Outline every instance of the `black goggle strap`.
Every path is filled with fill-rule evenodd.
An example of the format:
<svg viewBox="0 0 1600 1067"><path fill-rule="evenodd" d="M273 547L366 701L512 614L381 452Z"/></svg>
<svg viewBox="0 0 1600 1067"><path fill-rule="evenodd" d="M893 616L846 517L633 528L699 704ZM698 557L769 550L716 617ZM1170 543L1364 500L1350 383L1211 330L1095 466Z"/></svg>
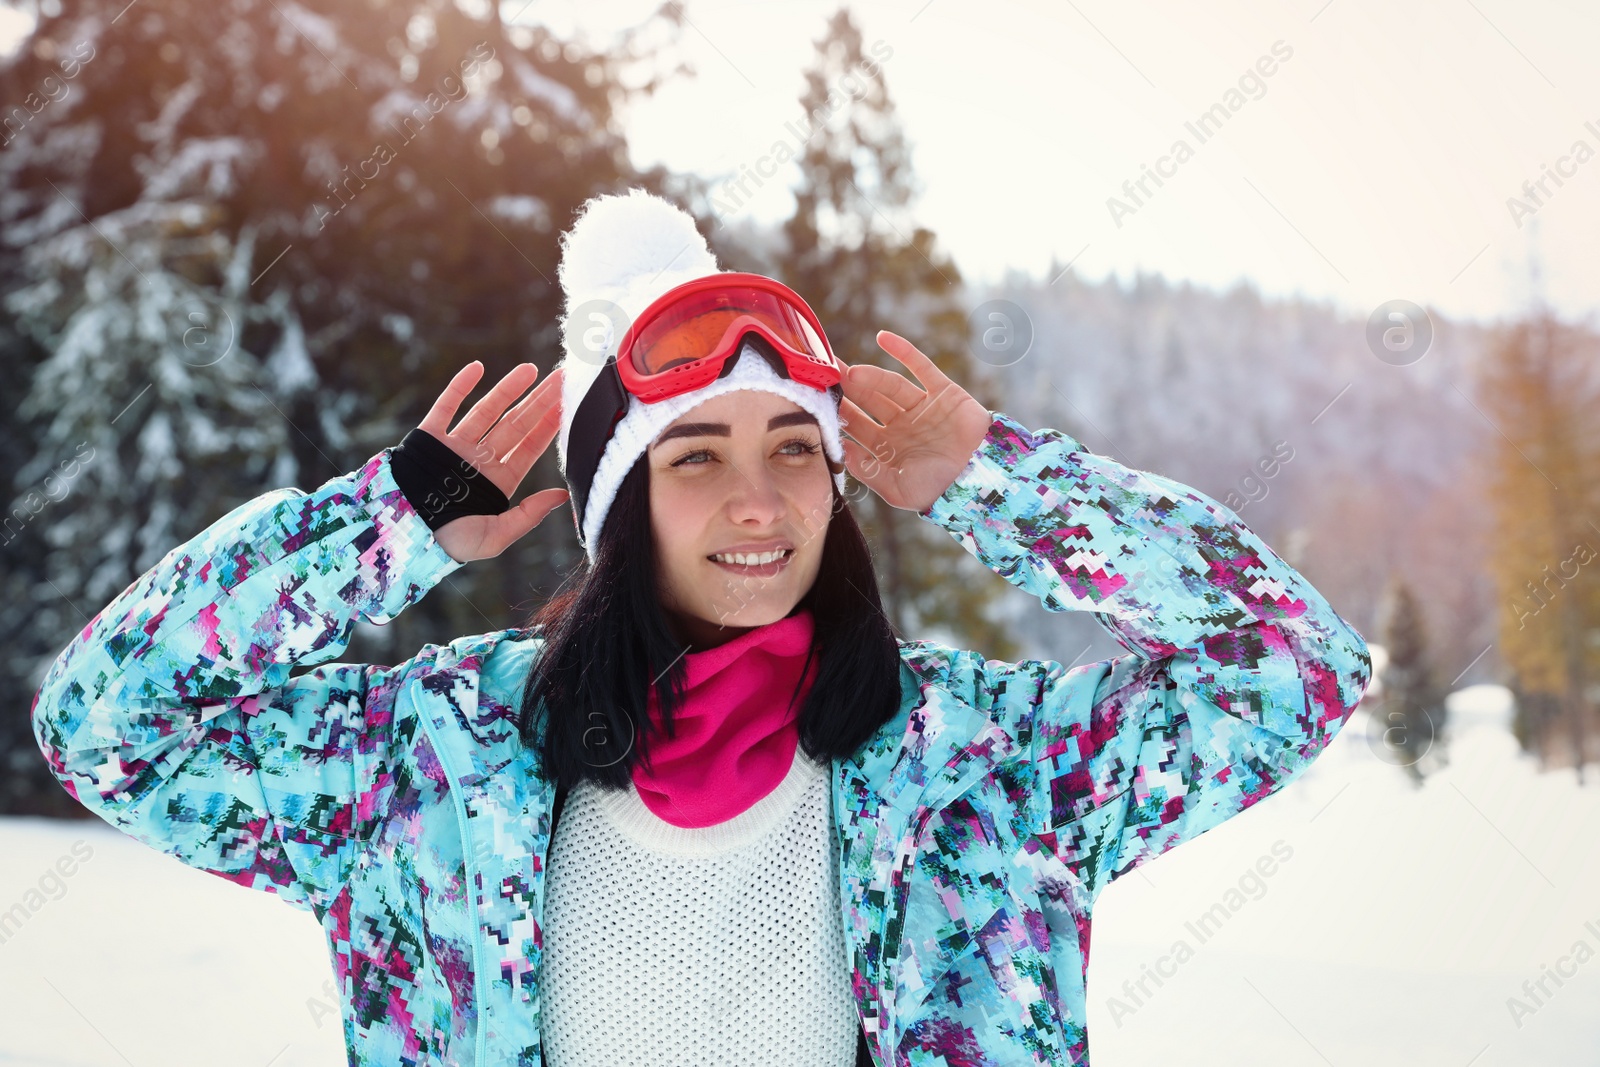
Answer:
<svg viewBox="0 0 1600 1067"><path fill-rule="evenodd" d="M748 344L761 355L779 377L789 378L789 372L781 356L764 337L754 330L747 330L740 338L738 346L734 350L734 356L725 360L717 376L719 379L728 376L733 370L737 362L737 357L742 352L744 345Z"/></svg>
<svg viewBox="0 0 1600 1067"><path fill-rule="evenodd" d="M569 432L567 447L567 476L579 542L583 541L583 524L587 502L597 468L616 425L626 415L628 398L612 355L607 357L599 375L575 410Z"/></svg>
<svg viewBox="0 0 1600 1067"><path fill-rule="evenodd" d="M744 344L750 344L765 360L779 377L793 379L788 367L780 354L766 338L754 330L748 330L742 336L735 352L741 351ZM725 377L731 373L736 362L734 358L725 361L717 376L719 378Z"/></svg>
<svg viewBox="0 0 1600 1067"><path fill-rule="evenodd" d="M740 344L749 343L757 350L780 377L792 380L792 376L784 360L768 341L758 333L750 330L741 339ZM843 396L841 385L832 385L826 390L837 404ZM730 358L724 364L717 378L726 377L732 370L736 361Z"/></svg>

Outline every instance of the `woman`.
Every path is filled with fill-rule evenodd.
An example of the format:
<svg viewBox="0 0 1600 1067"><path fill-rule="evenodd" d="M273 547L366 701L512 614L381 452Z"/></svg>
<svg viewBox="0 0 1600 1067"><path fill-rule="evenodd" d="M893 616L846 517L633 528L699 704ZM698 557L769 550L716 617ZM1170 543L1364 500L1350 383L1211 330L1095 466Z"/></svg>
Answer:
<svg viewBox="0 0 1600 1067"><path fill-rule="evenodd" d="M592 201L563 240L564 361L525 398L533 366L516 368L450 428L481 367L464 368L406 440L310 493L281 488L246 503L170 554L102 611L50 668L32 710L38 743L68 791L116 827L190 864L312 911L329 938L351 1064L1087 1064L1085 984L1092 904L1109 882L1284 787L1340 730L1371 676L1364 640L1226 507L1173 481L1120 466L1059 431L1032 432L980 405L904 338L880 332L878 342L917 379L837 361L805 301L772 280L720 271L687 214L636 190ZM1090 610L1130 652L1070 670L1050 661L1007 662L893 634L880 605L866 544L842 495L844 468L886 501L940 525L986 565L1054 610ZM528 627L460 638L391 667L323 663L343 651L359 618L384 624L467 561L495 557L568 499L588 564ZM566 485L509 501L533 463L556 438Z"/></svg>

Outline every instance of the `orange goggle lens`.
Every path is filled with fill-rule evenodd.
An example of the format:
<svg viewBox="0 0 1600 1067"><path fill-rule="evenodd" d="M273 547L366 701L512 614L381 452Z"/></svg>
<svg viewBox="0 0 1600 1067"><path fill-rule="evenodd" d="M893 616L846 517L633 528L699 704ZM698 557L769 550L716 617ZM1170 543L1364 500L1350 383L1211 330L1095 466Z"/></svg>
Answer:
<svg viewBox="0 0 1600 1067"><path fill-rule="evenodd" d="M842 376L837 359L803 310L780 292L754 284L728 284L724 282L685 292L655 313L647 312L625 338L617 366L627 389L648 402L700 387L716 378L747 332L759 333L777 350L792 378L823 389L839 382Z"/></svg>

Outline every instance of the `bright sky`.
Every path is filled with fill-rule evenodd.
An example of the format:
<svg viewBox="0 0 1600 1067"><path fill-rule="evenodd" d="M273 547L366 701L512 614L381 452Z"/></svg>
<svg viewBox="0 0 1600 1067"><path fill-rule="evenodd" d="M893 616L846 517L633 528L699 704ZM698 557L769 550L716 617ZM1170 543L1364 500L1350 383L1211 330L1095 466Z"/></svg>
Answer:
<svg viewBox="0 0 1600 1067"><path fill-rule="evenodd" d="M996 278L1012 267L1043 276L1053 258L1091 279L1143 269L1220 288L1246 277L1267 292L1330 299L1363 315L1384 301L1402 297L1459 316L1494 318L1527 306L1534 228L1546 299L1569 315L1588 315L1600 300L1600 69L1591 52L1600 35L1600 7L1580 0L1302 0L1298 2L1114 3L1107 0L961 3L954 0L896 0L852 5L865 39L893 50L883 69L914 148L921 221L935 230L969 277ZM835 3L689 0L685 46L699 75L637 106L628 120L636 160L711 175L740 173L800 121L801 73ZM645 16L654 0L549 4L539 0L526 14L597 35ZM1275 44L1287 53L1204 143L1184 127L1226 95ZM747 209L759 217L783 218L789 207L790 172L770 180ZM1519 226L1506 202L1547 168L1567 171L1560 186L1549 179ZM1172 175L1135 205L1121 187L1157 165ZM1181 137L1194 151L1184 162L1162 161ZM1136 209L1115 220L1106 200L1115 195Z"/></svg>
<svg viewBox="0 0 1600 1067"><path fill-rule="evenodd" d="M1458 317L1497 318L1528 305L1530 256L1537 247L1544 298L1568 315L1589 315L1600 301L1600 67L1589 53L1600 36L1600 5L1576 0L1335 0L1115 3L1105 0L961 3L956 0L896 0L852 5L867 41L889 54L882 66L910 139L923 192L917 210L972 279L996 279L1010 267L1043 276L1053 258L1089 280L1147 270L1217 288L1247 278L1268 293L1326 298L1363 315L1387 299L1405 298ZM683 48L698 73L637 104L626 118L635 159L718 178L753 165L800 123L801 74L835 2L687 0ZM502 12L600 42L648 16L659 0L506 0ZM740 210L770 221L787 215L793 166L770 178ZM1203 141L1186 126L1214 105L1232 105L1221 128ZM1148 168L1166 173L1159 187L1148 177L1136 200L1122 190ZM1133 209L1113 216L1111 196Z"/></svg>

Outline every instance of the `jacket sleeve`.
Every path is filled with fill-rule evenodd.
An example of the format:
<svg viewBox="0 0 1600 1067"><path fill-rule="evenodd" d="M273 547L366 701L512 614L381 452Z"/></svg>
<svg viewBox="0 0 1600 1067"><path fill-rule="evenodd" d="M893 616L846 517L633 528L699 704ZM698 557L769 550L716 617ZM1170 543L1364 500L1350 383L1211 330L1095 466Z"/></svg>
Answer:
<svg viewBox="0 0 1600 1067"><path fill-rule="evenodd" d="M978 701L1013 728L1031 763L1032 803L1038 846L1050 850L1079 878L1091 901L1111 880L1269 796L1302 772L1345 723L1369 683L1371 668L1366 642L1305 579L1269 549L1231 510L1192 488L1114 463L1058 430L1029 431L1004 414L995 414L988 433L954 483L922 514L957 538L978 560L1055 611L1090 610L1130 654L1069 670L1054 662L985 662L977 673Z"/></svg>
<svg viewBox="0 0 1600 1067"><path fill-rule="evenodd" d="M445 553L392 478L387 448L355 472L331 479L313 492L277 488L239 506L166 556L103 609L48 668L31 710L34 736L53 773L76 799L121 831L188 864L313 911L344 882L361 842L372 832L392 791L397 737L404 725L394 697L419 658L391 667L336 663L290 678L292 669L331 660L347 646L358 619L388 622L461 564Z"/></svg>

